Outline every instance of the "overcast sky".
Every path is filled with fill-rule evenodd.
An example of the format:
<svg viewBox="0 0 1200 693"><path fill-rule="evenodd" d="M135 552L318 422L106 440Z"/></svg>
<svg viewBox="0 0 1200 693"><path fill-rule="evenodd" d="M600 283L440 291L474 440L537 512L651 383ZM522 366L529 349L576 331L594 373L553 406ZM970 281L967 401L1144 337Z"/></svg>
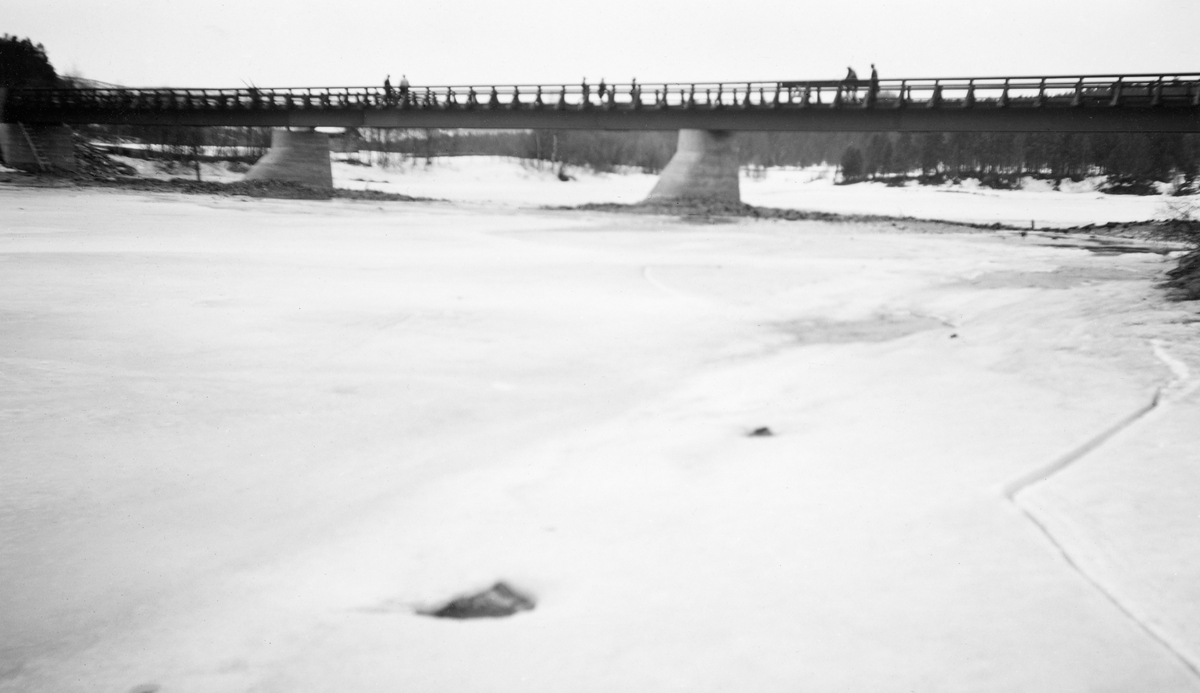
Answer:
<svg viewBox="0 0 1200 693"><path fill-rule="evenodd" d="M552 83L604 78L610 81L769 80L841 77L851 64L863 75L875 61L883 77L915 77L1182 71L1200 71L1200 0L586 0L512 0L338 1L277 0L0 0L0 30L42 42L58 71L130 86L266 86L367 85L406 73L413 84Z"/></svg>

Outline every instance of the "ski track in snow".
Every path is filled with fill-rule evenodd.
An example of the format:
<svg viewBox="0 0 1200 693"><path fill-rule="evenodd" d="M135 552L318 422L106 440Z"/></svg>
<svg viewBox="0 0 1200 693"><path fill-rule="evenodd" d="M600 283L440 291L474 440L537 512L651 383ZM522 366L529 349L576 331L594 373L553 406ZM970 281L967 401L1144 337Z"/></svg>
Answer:
<svg viewBox="0 0 1200 693"><path fill-rule="evenodd" d="M1200 378L1193 380L1188 366L1168 353L1161 340L1155 339L1149 341L1154 354L1174 375L1170 381L1156 388L1149 402L1051 463L1019 478L1005 487L1004 495L1039 531L1053 546L1071 568L1142 631L1170 652L1196 679L1200 682L1200 663L1194 662L1171 642L1170 638L1139 616L1104 584L1100 578L1089 573L1073 557L1067 544L1059 540L1044 522L1019 502L1018 494L1048 479L1087 456L1152 413L1163 409L1175 400L1181 399L1200 387Z"/></svg>

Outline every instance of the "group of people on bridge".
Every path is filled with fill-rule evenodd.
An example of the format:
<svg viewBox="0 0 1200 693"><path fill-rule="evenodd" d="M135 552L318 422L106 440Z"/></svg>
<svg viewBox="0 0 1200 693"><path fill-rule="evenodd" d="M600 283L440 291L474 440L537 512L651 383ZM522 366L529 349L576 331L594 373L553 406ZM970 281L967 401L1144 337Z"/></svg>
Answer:
<svg viewBox="0 0 1200 693"><path fill-rule="evenodd" d="M844 85L844 92L847 98L852 101L856 101L859 87L861 83L853 67L848 67L846 76L843 81ZM877 97L879 92L879 77L875 66L872 62L870 78L868 84L867 97L868 103L873 103Z"/></svg>
<svg viewBox="0 0 1200 693"><path fill-rule="evenodd" d="M410 88L406 75L402 75L401 81L398 86L398 91L393 89L390 79L390 74L385 77L384 84L385 98L388 105L394 105L400 102L407 101Z"/></svg>
<svg viewBox="0 0 1200 693"><path fill-rule="evenodd" d="M385 103L391 106L408 102L411 84L403 74L397 89L392 86L389 73L383 82ZM846 76L839 85L839 95L852 102L858 102L858 90L862 83L852 66L848 66ZM866 98L868 103L874 103L879 93L879 77L874 63L872 63L870 76L867 86ZM612 90L602 78L596 87L597 94L602 101ZM581 82L581 90L584 100L588 99L592 88L585 77ZM631 82L631 95L638 96L637 81L635 77Z"/></svg>

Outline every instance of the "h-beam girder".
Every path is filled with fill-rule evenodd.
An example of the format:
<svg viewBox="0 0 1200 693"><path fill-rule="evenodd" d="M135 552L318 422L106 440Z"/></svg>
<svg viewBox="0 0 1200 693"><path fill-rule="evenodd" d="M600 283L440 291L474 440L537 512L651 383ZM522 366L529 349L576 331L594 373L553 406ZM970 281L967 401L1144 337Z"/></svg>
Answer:
<svg viewBox="0 0 1200 693"><path fill-rule="evenodd" d="M231 110L184 110L62 108L5 113L10 122L77 124L117 124L173 126L325 127L625 130L831 131L961 132L1200 132L1200 108L1184 107L1009 108L982 106L967 108L947 104L938 108L832 108L740 109L732 107L715 109L569 110L539 109L517 110L413 110L364 108Z"/></svg>

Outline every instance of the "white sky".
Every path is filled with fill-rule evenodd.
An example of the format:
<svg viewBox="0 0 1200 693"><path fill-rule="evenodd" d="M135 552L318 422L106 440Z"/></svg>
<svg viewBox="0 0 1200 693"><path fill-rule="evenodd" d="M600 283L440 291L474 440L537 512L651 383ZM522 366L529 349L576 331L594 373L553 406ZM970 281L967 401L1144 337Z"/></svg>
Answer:
<svg viewBox="0 0 1200 693"><path fill-rule="evenodd" d="M585 75L592 81L659 81L836 78L851 64L864 76L875 61L883 77L968 76L1175 71L1200 71L1199 0L602 0L572 2L449 0L416 2L269 0L0 0L0 31L41 41L58 71L131 86L285 86L377 84L390 72L395 82L405 72L413 84L575 82Z"/></svg>

